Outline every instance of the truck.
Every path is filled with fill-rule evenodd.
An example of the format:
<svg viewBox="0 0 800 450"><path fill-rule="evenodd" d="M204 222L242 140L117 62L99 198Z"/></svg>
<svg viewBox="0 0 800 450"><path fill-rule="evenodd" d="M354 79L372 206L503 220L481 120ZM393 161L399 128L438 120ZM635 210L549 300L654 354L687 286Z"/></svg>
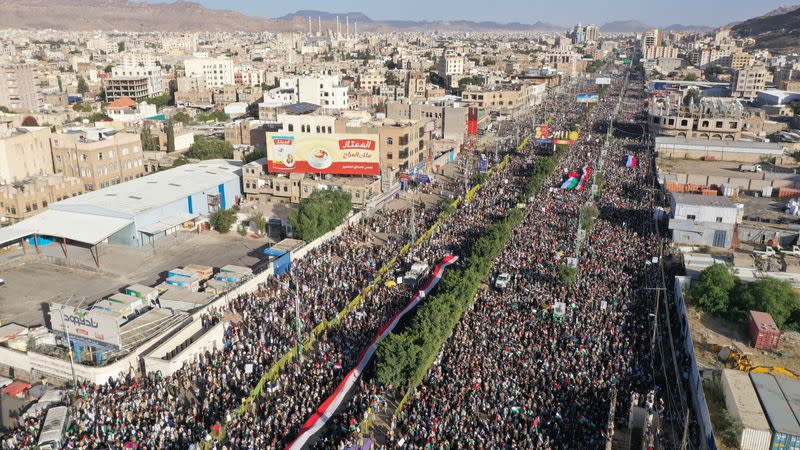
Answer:
<svg viewBox="0 0 800 450"><path fill-rule="evenodd" d="M750 165L746 164L741 164L743 165L740 165L738 170L741 172L751 172L755 173L762 172L762 168L760 164L754 164Z"/></svg>

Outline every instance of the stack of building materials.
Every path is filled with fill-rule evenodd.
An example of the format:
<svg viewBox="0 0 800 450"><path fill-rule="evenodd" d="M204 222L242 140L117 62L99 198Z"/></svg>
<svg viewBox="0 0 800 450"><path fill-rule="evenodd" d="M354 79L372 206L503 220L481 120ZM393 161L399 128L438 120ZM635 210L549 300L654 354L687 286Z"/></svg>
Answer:
<svg viewBox="0 0 800 450"><path fill-rule="evenodd" d="M771 431L755 390L747 373L731 369L724 369L722 373L722 385L726 408L734 418L742 423L742 433L739 437L740 449L757 450L769 450L771 439Z"/></svg>
<svg viewBox="0 0 800 450"><path fill-rule="evenodd" d="M133 284L135 285L128 286L125 290L125 294L131 295L142 299L145 304L149 306L153 304L157 300L159 293L158 289L151 287L146 286L139 284Z"/></svg>
<svg viewBox="0 0 800 450"><path fill-rule="evenodd" d="M770 374L760 373L750 373L750 376L772 431L771 449L800 450L800 425L774 376Z"/></svg>
<svg viewBox="0 0 800 450"><path fill-rule="evenodd" d="M231 283L239 283L244 279L252 275L252 270L246 267L231 265L227 265L219 269L221 270L214 276L215 280Z"/></svg>

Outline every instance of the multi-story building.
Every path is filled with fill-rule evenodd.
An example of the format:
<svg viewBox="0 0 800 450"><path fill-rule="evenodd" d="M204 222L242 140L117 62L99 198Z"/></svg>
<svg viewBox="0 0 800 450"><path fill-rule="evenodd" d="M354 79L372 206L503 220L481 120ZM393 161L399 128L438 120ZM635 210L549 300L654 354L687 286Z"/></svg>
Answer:
<svg viewBox="0 0 800 450"><path fill-rule="evenodd" d="M355 121L337 123L337 132L346 133L378 134L380 141L380 165L382 169L390 169L402 171L413 170L426 160L428 135L425 131L427 120L395 120L389 119L377 120L363 122Z"/></svg>
<svg viewBox="0 0 800 450"><path fill-rule="evenodd" d="M280 79L280 90L287 90L294 89L294 103L309 103L321 106L326 109L343 110L347 109L349 104L348 87L341 85L339 77L331 75L319 75L317 76L308 76L293 78L284 78Z"/></svg>
<svg viewBox="0 0 800 450"><path fill-rule="evenodd" d="M106 113L112 120L127 123L138 122L150 117L156 116L157 112L156 106L145 102L138 103L127 97L122 97L110 103L106 106Z"/></svg>
<svg viewBox="0 0 800 450"><path fill-rule="evenodd" d="M144 160L139 133L126 133L104 128L69 128L51 138L55 171L69 177L81 178L85 190L90 191L129 181L144 175Z"/></svg>
<svg viewBox="0 0 800 450"><path fill-rule="evenodd" d="M585 29L579 22L571 32L571 36L573 43L578 44L583 44L586 40Z"/></svg>
<svg viewBox="0 0 800 450"><path fill-rule="evenodd" d="M427 78L424 73L417 71L409 73L406 82L406 91L408 97L417 97L421 98L425 97L426 93L427 82Z"/></svg>
<svg viewBox="0 0 800 450"><path fill-rule="evenodd" d="M37 176L13 183L7 184L0 184L0 226L4 226L33 216L46 210L49 204L82 194L84 190L83 183L77 178L66 177L62 174L50 174Z"/></svg>
<svg viewBox="0 0 800 450"><path fill-rule="evenodd" d="M458 78L464 74L464 57L456 54L445 54L438 59L438 75L442 78L446 80L451 87L457 86Z"/></svg>
<svg viewBox="0 0 800 450"><path fill-rule="evenodd" d="M771 80L770 74L766 67L761 65L754 65L734 71L731 83L731 95L735 97L747 99L751 100L756 98L757 92L764 89L767 82Z"/></svg>
<svg viewBox="0 0 800 450"><path fill-rule="evenodd" d="M385 85L386 75L380 73L376 73L367 73L359 74L358 79L358 86L360 89L364 89L374 93L377 87L380 86Z"/></svg>
<svg viewBox="0 0 800 450"><path fill-rule="evenodd" d="M570 50L561 51L561 50L545 53L543 60L543 63L549 67L554 69L557 71L569 76L579 73L582 69L583 65L579 64L580 55Z"/></svg>
<svg viewBox="0 0 800 450"><path fill-rule="evenodd" d="M121 76L104 79L104 87L107 101L114 101L118 99L126 97L138 101L146 99L150 97L151 87L149 78L146 76Z"/></svg>
<svg viewBox="0 0 800 450"><path fill-rule="evenodd" d="M730 67L736 70L740 70L747 67L752 65L754 60L752 55L748 53L743 51L738 52L734 53L730 56Z"/></svg>
<svg viewBox="0 0 800 450"><path fill-rule="evenodd" d="M386 102L386 114L388 119L405 120L422 120L433 121L435 134L444 139L449 139L460 143L464 142L467 131L467 114L468 108L465 107L441 104L401 101Z"/></svg>
<svg viewBox="0 0 800 450"><path fill-rule="evenodd" d="M155 64L151 65L123 65L112 68L112 75L111 80L118 78L137 78L146 77L148 82L146 97L154 97L160 95L164 92L161 74L161 68Z"/></svg>
<svg viewBox="0 0 800 450"><path fill-rule="evenodd" d="M674 47L670 46L649 46L644 49L644 57L647 59L670 58L678 58L678 49Z"/></svg>
<svg viewBox="0 0 800 450"><path fill-rule="evenodd" d="M649 47L660 46L662 41L660 30L656 29L651 29L644 32L642 36L642 47L645 49Z"/></svg>
<svg viewBox="0 0 800 450"><path fill-rule="evenodd" d="M585 29L585 38L587 42L598 42L600 34L600 27L593 25L588 25Z"/></svg>
<svg viewBox="0 0 800 450"><path fill-rule="evenodd" d="M237 85L252 86L250 87L262 86L265 82L266 78L263 70L258 69L251 67L240 66L235 68L234 73L234 83Z"/></svg>
<svg viewBox="0 0 800 450"><path fill-rule="evenodd" d="M650 106L648 114L648 128L652 134L689 138L733 141L739 139L745 124L744 107L737 99L702 98L698 104L684 105L680 102L656 101Z"/></svg>
<svg viewBox="0 0 800 450"><path fill-rule="evenodd" d="M42 92L39 86L39 72L35 64L23 63L19 64L13 63L0 66L0 105L6 106L14 110L21 111L39 111L44 105Z"/></svg>
<svg viewBox="0 0 800 450"><path fill-rule="evenodd" d="M53 163L50 142L51 133L49 127L23 127L15 128L11 127L11 121L0 122L0 184L8 184L35 176L53 174Z"/></svg>
<svg viewBox="0 0 800 450"><path fill-rule="evenodd" d="M541 103L546 90L546 84L530 83L516 83L512 84L502 84L486 86L469 86L462 93L462 100L469 106L475 106L486 111L510 112L522 107L531 106Z"/></svg>
<svg viewBox="0 0 800 450"><path fill-rule="evenodd" d="M209 88L220 88L226 85L234 85L234 73L232 60L225 58L192 58L184 61L185 77L204 77L206 84Z"/></svg>

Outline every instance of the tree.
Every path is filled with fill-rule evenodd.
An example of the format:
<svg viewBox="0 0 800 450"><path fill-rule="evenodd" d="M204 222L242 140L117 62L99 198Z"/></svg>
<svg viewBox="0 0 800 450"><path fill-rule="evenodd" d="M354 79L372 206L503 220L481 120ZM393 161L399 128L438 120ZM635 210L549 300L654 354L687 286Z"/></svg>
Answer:
<svg viewBox="0 0 800 450"><path fill-rule="evenodd" d="M394 86L399 85L399 81L396 75L392 72L388 72L386 77L385 80L385 84L389 86Z"/></svg>
<svg viewBox="0 0 800 450"><path fill-rule="evenodd" d="M175 152L175 139L173 123L169 122L166 128L167 148L167 153L171 153Z"/></svg>
<svg viewBox="0 0 800 450"><path fill-rule="evenodd" d="M738 281L732 272L730 268L723 264L715 264L701 271L699 279L693 282L687 298L705 311L714 314L727 314L730 309L730 294L736 286Z"/></svg>
<svg viewBox="0 0 800 450"><path fill-rule="evenodd" d="M684 106L688 106L691 102L695 105L699 105L701 98L702 100L702 95L698 89L688 89L686 95L683 99Z"/></svg>
<svg viewBox="0 0 800 450"><path fill-rule="evenodd" d="M158 149L153 139L153 136L149 127L145 126L142 130L140 134L140 138L142 142L142 149L145 151L157 151Z"/></svg>
<svg viewBox="0 0 800 450"><path fill-rule="evenodd" d="M560 281L569 289L573 287L577 281L578 269L570 265L566 264L561 264L558 268L558 276Z"/></svg>
<svg viewBox="0 0 800 450"><path fill-rule="evenodd" d="M13 114L13 111L9 108L5 106L1 105L0 106L0 112L7 114Z"/></svg>
<svg viewBox="0 0 800 450"><path fill-rule="evenodd" d="M763 278L750 283L741 283L733 290L731 313L739 317L744 318L749 310L765 311L770 314L779 328L783 328L787 324L794 313L800 309L800 295L794 291L791 282L783 281L773 278Z"/></svg>
<svg viewBox="0 0 800 450"><path fill-rule="evenodd" d="M95 112L88 117L89 122L94 122L111 121L110 117L109 117L105 114L101 112Z"/></svg>
<svg viewBox="0 0 800 450"><path fill-rule="evenodd" d="M122 52L125 51L125 43L124 41L120 41L119 43L118 41L118 52Z"/></svg>
<svg viewBox="0 0 800 450"><path fill-rule="evenodd" d="M108 74L112 73L112 69L113 69L112 65L108 64L104 69L104 73Z"/></svg>
<svg viewBox="0 0 800 450"><path fill-rule="evenodd" d="M309 242L332 230L343 222L351 210L352 205L350 193L339 190L321 190L302 200L298 208L292 211L288 219L295 237Z"/></svg>
<svg viewBox="0 0 800 450"><path fill-rule="evenodd" d="M265 233L266 229L267 220L261 212L257 212L252 215L248 219L251 224L255 227L258 234L263 235Z"/></svg>
<svg viewBox="0 0 800 450"><path fill-rule="evenodd" d="M192 120L191 116L187 113L183 111L180 111L173 115L172 120L178 122L185 124L192 122Z"/></svg>
<svg viewBox="0 0 800 450"><path fill-rule="evenodd" d="M57 76L57 81L60 94L62 91L63 93L63 83L62 79L60 75Z"/></svg>
<svg viewBox="0 0 800 450"><path fill-rule="evenodd" d="M146 102L156 106L158 111L165 106L170 105L174 103L172 96L168 93L165 93L158 96L147 99Z"/></svg>
<svg viewBox="0 0 800 450"><path fill-rule="evenodd" d="M87 83L83 77L79 75L78 80L77 89L78 93L83 94L89 91L89 88Z"/></svg>
<svg viewBox="0 0 800 450"><path fill-rule="evenodd" d="M242 157L243 164L247 164L251 162L256 161L264 157L265 156L263 152L259 150L255 150L245 154Z"/></svg>
<svg viewBox="0 0 800 450"><path fill-rule="evenodd" d="M236 221L236 211L230 207L229 209L219 210L211 214L210 218L210 222L213 228L223 235L229 232Z"/></svg>
<svg viewBox="0 0 800 450"><path fill-rule="evenodd" d="M186 155L191 158L203 160L216 159L232 159L234 148L229 142L213 138L209 138L196 135L193 143L190 147Z"/></svg>
<svg viewBox="0 0 800 450"><path fill-rule="evenodd" d="M597 207L592 204L581 206L579 211L580 213L580 221L579 225L582 230L588 231L592 228L596 220L599 215L599 211Z"/></svg>
<svg viewBox="0 0 800 450"><path fill-rule="evenodd" d="M791 102L787 105L793 110L794 115L800 115L800 100L795 100Z"/></svg>
<svg viewBox="0 0 800 450"><path fill-rule="evenodd" d="M177 158L173 161L172 167L176 167L190 163L190 161L184 156L182 155Z"/></svg>
<svg viewBox="0 0 800 450"><path fill-rule="evenodd" d="M684 81L686 81L693 82L698 80L698 76L694 73L689 73L684 77Z"/></svg>

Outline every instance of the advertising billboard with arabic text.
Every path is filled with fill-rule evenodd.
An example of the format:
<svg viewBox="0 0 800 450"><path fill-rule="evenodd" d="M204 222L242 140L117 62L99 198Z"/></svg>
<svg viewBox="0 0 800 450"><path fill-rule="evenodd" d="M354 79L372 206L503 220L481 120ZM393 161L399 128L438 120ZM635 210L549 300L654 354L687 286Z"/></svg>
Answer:
<svg viewBox="0 0 800 450"><path fill-rule="evenodd" d="M379 136L375 134L315 134L267 133L267 165L269 173L309 173L363 175L380 175L380 155Z"/></svg>
<svg viewBox="0 0 800 450"><path fill-rule="evenodd" d="M76 337L109 345L118 349L122 347L119 326L117 318L100 310L85 310L59 304L50 304L50 318L51 328L54 332L67 333L72 337Z"/></svg>

